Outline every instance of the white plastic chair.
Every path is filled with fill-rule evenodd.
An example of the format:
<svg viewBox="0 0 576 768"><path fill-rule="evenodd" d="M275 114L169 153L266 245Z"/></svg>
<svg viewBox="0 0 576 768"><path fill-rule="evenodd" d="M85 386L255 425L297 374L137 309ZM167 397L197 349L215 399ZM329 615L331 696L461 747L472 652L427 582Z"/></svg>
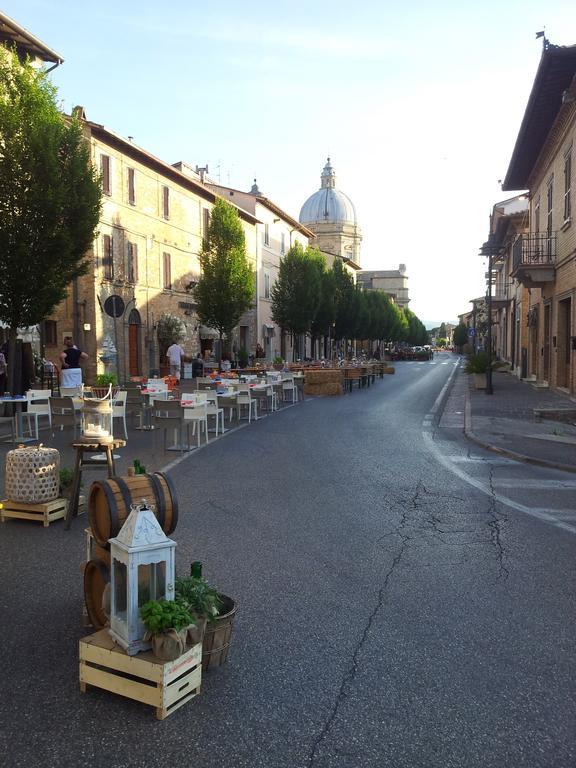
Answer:
<svg viewBox="0 0 576 768"><path fill-rule="evenodd" d="M218 406L218 396L216 392L202 392L204 393L197 393L206 395L207 411L208 416L214 416L216 425L215 429L216 437L218 434L219 419L220 419L221 433L222 435L224 432L224 409Z"/></svg>
<svg viewBox="0 0 576 768"><path fill-rule="evenodd" d="M201 403L199 402L191 408L181 408L184 412L184 422L192 422L193 430L193 434L197 434L197 447L200 447L201 427L205 434L207 443L209 442L208 433L208 423L207 419L208 415L208 406L207 402ZM198 425L198 431L195 430Z"/></svg>
<svg viewBox="0 0 576 768"><path fill-rule="evenodd" d="M239 384L238 386L236 404L237 405L238 419L241 419L242 410L243 406L248 408L248 421L251 422L252 412L254 413L254 419L258 420L257 409L257 402L252 398L249 384Z"/></svg>
<svg viewBox="0 0 576 768"><path fill-rule="evenodd" d="M293 403L298 400L298 389L292 377L288 376L283 376L282 379L283 401L287 401L289 396L291 402Z"/></svg>
<svg viewBox="0 0 576 768"><path fill-rule="evenodd" d="M128 437L126 419L126 407L128 394L128 390L121 390L116 395L112 403L113 418L122 418L123 421L124 437L127 441Z"/></svg>
<svg viewBox="0 0 576 768"><path fill-rule="evenodd" d="M50 391L46 390L30 390L26 392L27 404L27 411L22 414L22 420L26 419L28 423L28 431L31 437L35 437L35 439L39 440L39 417L47 416L50 429L52 425L49 399L50 397ZM34 421L34 431L32 431L32 421Z"/></svg>

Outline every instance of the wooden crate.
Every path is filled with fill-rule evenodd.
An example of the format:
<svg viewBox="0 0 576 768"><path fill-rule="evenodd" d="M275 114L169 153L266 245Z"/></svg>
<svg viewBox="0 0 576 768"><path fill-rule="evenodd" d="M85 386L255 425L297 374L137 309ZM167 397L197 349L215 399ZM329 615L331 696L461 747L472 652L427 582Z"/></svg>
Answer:
<svg viewBox="0 0 576 768"><path fill-rule="evenodd" d="M13 518L24 519L43 522L44 527L48 527L51 522L65 517L68 501L62 497L53 501L36 504L27 504L5 500L2 501L3 509L0 510L0 519L2 523L8 518Z"/></svg>
<svg viewBox="0 0 576 768"><path fill-rule="evenodd" d="M177 659L169 662L161 661L150 652L146 652L130 657L111 637L106 628L80 640L80 691L85 692L88 684L155 707L157 719L162 720L177 709L200 693L202 661L202 647L200 643L193 646Z"/></svg>

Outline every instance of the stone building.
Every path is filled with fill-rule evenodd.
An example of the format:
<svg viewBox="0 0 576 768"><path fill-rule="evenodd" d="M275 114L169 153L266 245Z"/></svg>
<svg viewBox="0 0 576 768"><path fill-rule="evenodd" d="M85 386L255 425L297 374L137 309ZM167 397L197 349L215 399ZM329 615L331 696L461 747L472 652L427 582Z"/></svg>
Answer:
<svg viewBox="0 0 576 768"><path fill-rule="evenodd" d="M247 192L216 184L205 179L205 185L212 191L253 215L256 219L256 319L256 341L260 346L266 361L271 362L277 355L285 359L292 359L293 353L291 337L283 334L272 318L271 299L271 291L278 277L280 261L294 243L298 242L305 248L315 240L313 232L290 216L275 203L261 193L255 180L250 192Z"/></svg>
<svg viewBox="0 0 576 768"><path fill-rule="evenodd" d="M357 274L357 282L365 290L381 290L391 297L396 304L402 308L408 306L410 300L408 289L408 277L406 274L406 265L400 264L397 270L360 270Z"/></svg>
<svg viewBox="0 0 576 768"><path fill-rule="evenodd" d="M62 56L53 50L4 13L0 12L0 45L15 46L18 56L23 61L27 56L33 65L38 68L45 67L47 72L64 62Z"/></svg>
<svg viewBox="0 0 576 768"><path fill-rule="evenodd" d="M528 371L541 384L576 394L576 228L573 224L574 210L572 185L574 145L576 137L576 46L563 47L552 45L545 39L540 62L503 185L504 190L528 190L529 212L529 231L517 235L512 246L512 275L528 292L528 303L525 315L530 330L528 338Z"/></svg>
<svg viewBox="0 0 576 768"><path fill-rule="evenodd" d="M102 213L92 251L87 254L90 270L70 286L67 298L44 324L46 358L57 359L65 336L72 335L79 347L87 352L86 380L90 381L97 372L116 372L120 379L162 371L165 361L157 339L158 321L162 315L176 316L184 325L187 335L182 345L190 356L215 344L213 330L202 327L195 312L194 289L199 277L199 252L216 196L186 164L169 165L138 146L101 125L87 119L82 108L76 108L75 113L82 121L94 165L101 173L103 198ZM254 353L257 336L255 311L248 311L236 331L240 343ZM256 218L245 210L238 208L246 236L247 255L254 268L256 264Z"/></svg>
<svg viewBox="0 0 576 768"><path fill-rule="evenodd" d="M354 205L348 196L336 187L336 174L328 158L321 175L321 187L305 201L301 209L299 217L300 223L313 232L316 238L314 245L325 255L327 264L330 268L335 258L340 258L355 279L355 274L360 268L360 253L362 237Z"/></svg>

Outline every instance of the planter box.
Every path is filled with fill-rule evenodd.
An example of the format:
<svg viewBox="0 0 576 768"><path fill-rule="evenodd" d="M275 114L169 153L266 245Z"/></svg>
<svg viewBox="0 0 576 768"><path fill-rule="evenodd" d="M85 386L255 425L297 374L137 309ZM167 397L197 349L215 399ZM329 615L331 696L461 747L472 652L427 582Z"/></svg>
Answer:
<svg viewBox="0 0 576 768"><path fill-rule="evenodd" d="M202 644L196 644L174 661L161 661L150 652L141 653L135 656L130 656L110 638L108 630L104 629L80 640L80 690L85 693L88 684L155 707L157 719L163 720L174 711L200 693L202 666Z"/></svg>
<svg viewBox="0 0 576 768"><path fill-rule="evenodd" d="M48 527L50 522L65 518L68 502L65 498L61 498L48 502L36 504L27 504L14 502L10 500L2 500L4 507L0 512L0 519L2 523L8 518L24 519L33 521L42 522L44 527Z"/></svg>
<svg viewBox="0 0 576 768"><path fill-rule="evenodd" d="M480 374L478 373L473 374L474 380L474 385L475 389L486 389L487 386L486 375L485 373Z"/></svg>

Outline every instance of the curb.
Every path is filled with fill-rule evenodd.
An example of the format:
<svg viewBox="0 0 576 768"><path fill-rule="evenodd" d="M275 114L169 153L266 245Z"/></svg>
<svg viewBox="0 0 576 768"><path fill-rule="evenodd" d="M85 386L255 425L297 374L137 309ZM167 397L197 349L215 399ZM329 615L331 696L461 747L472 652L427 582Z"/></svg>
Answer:
<svg viewBox="0 0 576 768"><path fill-rule="evenodd" d="M576 466L536 458L494 445L483 440L474 433L472 427L472 415L469 391L467 388L465 395L465 405L464 434L466 438L487 450L507 457L519 462L550 468L557 469L568 472L576 473Z"/></svg>

